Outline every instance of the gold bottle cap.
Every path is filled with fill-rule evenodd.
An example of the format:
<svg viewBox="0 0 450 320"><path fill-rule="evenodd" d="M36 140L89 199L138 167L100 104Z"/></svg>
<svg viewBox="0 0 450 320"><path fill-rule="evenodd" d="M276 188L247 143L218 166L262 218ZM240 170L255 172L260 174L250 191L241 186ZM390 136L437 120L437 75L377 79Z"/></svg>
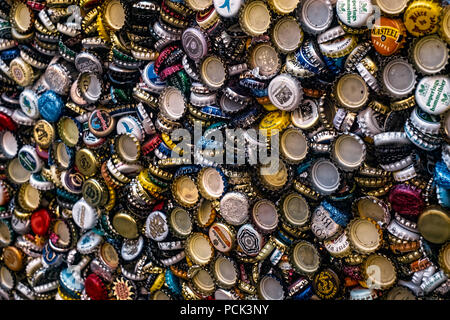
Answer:
<svg viewBox="0 0 450 320"><path fill-rule="evenodd" d="M342 258L343 257L348 256L351 252L351 247L347 236L345 232L342 232L338 237L333 239L327 240L324 241L323 244L326 250L334 257Z"/></svg>
<svg viewBox="0 0 450 320"><path fill-rule="evenodd" d="M346 229L347 237L351 244L353 249L358 252L364 254L369 254L374 252L379 249L382 243L382 232L380 226L373 220L369 218L354 218L348 225Z"/></svg>
<svg viewBox="0 0 450 320"><path fill-rule="evenodd" d="M119 31L124 25L126 21L126 13L124 8L120 0L109 0L104 3L102 10L103 20L108 28L112 29L114 31Z"/></svg>
<svg viewBox="0 0 450 320"><path fill-rule="evenodd" d="M357 213L360 217L372 219L379 223L387 225L390 221L390 211L388 205L381 200L375 197L368 196L364 197L355 200L355 208Z"/></svg>
<svg viewBox="0 0 450 320"><path fill-rule="evenodd" d="M171 300L171 299L164 291L158 290L153 293L151 297L152 300Z"/></svg>
<svg viewBox="0 0 450 320"><path fill-rule="evenodd" d="M108 190L98 179L94 178L90 178L84 182L82 190L83 197L89 205L95 208L100 206L104 206L108 200Z"/></svg>
<svg viewBox="0 0 450 320"><path fill-rule="evenodd" d="M185 248L186 256L195 264L201 265L205 265L209 264L213 257L214 249L209 239L205 234L201 233L192 233L190 237L186 241Z"/></svg>
<svg viewBox="0 0 450 320"><path fill-rule="evenodd" d="M33 187L28 183L26 183L21 185L19 192L18 202L20 206L21 207L25 210L29 211L33 211L37 209L39 207L41 200L41 192Z"/></svg>
<svg viewBox="0 0 450 320"><path fill-rule="evenodd" d="M219 256L213 263L212 272L215 279L219 286L225 289L229 289L235 286L238 279L238 276L236 264L230 259L224 256Z"/></svg>
<svg viewBox="0 0 450 320"><path fill-rule="evenodd" d="M304 159L308 153L308 143L306 138L302 132L299 129L291 128L286 129L281 136L280 146L280 150L285 159L289 162L298 163Z"/></svg>
<svg viewBox="0 0 450 320"><path fill-rule="evenodd" d="M375 4L379 7L382 12L388 15L392 15L392 16L401 14L406 8L408 3L408 0L375 0Z"/></svg>
<svg viewBox="0 0 450 320"><path fill-rule="evenodd" d="M196 213L196 221L199 226L203 228L209 226L213 222L216 215L215 210L214 208L213 210L212 202L208 200L204 199L202 199Z"/></svg>
<svg viewBox="0 0 450 320"><path fill-rule="evenodd" d="M139 235L138 227L136 221L132 216L128 214L123 212L116 213L112 220L112 224L115 230L123 237L129 239L136 239Z"/></svg>
<svg viewBox="0 0 450 320"><path fill-rule="evenodd" d="M80 135L80 130L77 125L74 119L72 119L66 116L63 116L58 122L57 126L59 135L62 140L67 146L72 147L76 146L78 143Z"/></svg>
<svg viewBox="0 0 450 320"><path fill-rule="evenodd" d="M304 35L299 23L294 18L290 16L286 16L279 20L277 22L273 28L272 33L272 40L275 45L277 49L284 53L294 52L300 45L302 43Z"/></svg>
<svg viewBox="0 0 450 320"><path fill-rule="evenodd" d="M315 273L318 269L320 265L320 256L315 246L307 241L299 241L293 248L290 254L290 261L292 265L298 273L307 275L311 275Z"/></svg>
<svg viewBox="0 0 450 320"><path fill-rule="evenodd" d="M450 242L449 242L442 246L441 250L440 248L439 257L439 264L440 268L444 271L447 276L450 276Z"/></svg>
<svg viewBox="0 0 450 320"><path fill-rule="evenodd" d="M21 250L17 248L12 246L9 246L3 249L3 260L6 266L11 270L16 272L22 270L24 263L23 258L24 260L24 256Z"/></svg>
<svg viewBox="0 0 450 320"><path fill-rule="evenodd" d="M192 282L195 288L203 295L209 296L209 295L213 293L215 289L215 285L213 277L211 276L209 272L203 269L200 269L195 275L192 279Z"/></svg>
<svg viewBox="0 0 450 320"><path fill-rule="evenodd" d="M18 1L14 1L14 2L10 11L10 20L14 29L21 34L28 34L31 30L34 24L34 17L33 12L24 2Z"/></svg>
<svg viewBox="0 0 450 320"><path fill-rule="evenodd" d="M15 57L10 63L10 76L11 74L13 80L19 85L23 87L25 87L31 84L34 78L34 72L31 66L24 61L21 57Z"/></svg>
<svg viewBox="0 0 450 320"><path fill-rule="evenodd" d="M55 135L55 130L53 126L48 122L46 120L40 119L42 120L38 120L34 126L33 131L33 136L36 142L40 147L45 149L49 147L52 143L54 141Z"/></svg>
<svg viewBox="0 0 450 320"><path fill-rule="evenodd" d="M119 264L119 257L117 252L114 247L110 244L106 242L101 245L101 246L99 250L99 256L104 263L113 270L117 268Z"/></svg>
<svg viewBox="0 0 450 320"><path fill-rule="evenodd" d="M198 175L197 179L200 193L205 198L209 200L213 200L217 199L221 197L225 189L225 185L222 176L218 170L213 167L206 167L201 169Z"/></svg>
<svg viewBox="0 0 450 320"><path fill-rule="evenodd" d="M419 217L417 225L419 231L424 238L430 242L439 244L445 242L450 239L450 218L447 212L440 206L434 205L434 206L427 207Z"/></svg>
<svg viewBox="0 0 450 320"><path fill-rule="evenodd" d="M10 181L11 180L13 183L18 184L22 184L28 181L32 173L29 171L23 168L23 167L20 163L19 159L16 157L8 163L7 170L7 175Z"/></svg>
<svg viewBox="0 0 450 320"><path fill-rule="evenodd" d="M175 179L172 185L172 194L179 204L185 207L189 208L194 206L199 200L199 194L198 189L194 181L188 176L182 176Z"/></svg>
<svg viewBox="0 0 450 320"><path fill-rule="evenodd" d="M213 1L211 0L186 0L186 4L191 8L196 11L203 11L207 9L212 6Z"/></svg>
<svg viewBox="0 0 450 320"><path fill-rule="evenodd" d="M299 0L269 0L268 2L272 10L281 15L288 14L295 10L299 2Z"/></svg>
<svg viewBox="0 0 450 320"><path fill-rule="evenodd" d="M272 173L267 172L265 172L269 174L260 174L261 181L267 188L276 190L280 189L285 185L288 180L288 170L285 164L281 161L279 161L279 164L277 169ZM267 171L263 169L269 169L269 166L261 166L260 170Z"/></svg>
<svg viewBox="0 0 450 320"><path fill-rule="evenodd" d="M202 80L207 86L213 90L217 90L223 86L227 78L227 70L223 61L219 57L211 55L207 57L202 61L200 69L200 75Z"/></svg>
<svg viewBox="0 0 450 320"><path fill-rule="evenodd" d="M363 273L365 277L365 282L368 288L383 290L390 288L396 282L397 276L396 270L394 265L391 260L384 256L380 254L371 254L364 262L362 268Z"/></svg>
<svg viewBox="0 0 450 320"><path fill-rule="evenodd" d="M209 237L211 242L215 248L217 250L221 252L228 252L233 249L235 242L235 232L231 227L224 223L218 222L212 224L209 230Z"/></svg>
<svg viewBox="0 0 450 320"><path fill-rule="evenodd" d="M386 300L417 300L417 297L407 288L403 286L394 286L388 293L386 297Z"/></svg>
<svg viewBox="0 0 450 320"><path fill-rule="evenodd" d="M282 204L282 219L290 225L294 227L303 227L308 222L310 215L310 211L309 206L306 200L298 193L293 192L284 197Z"/></svg>
<svg viewBox="0 0 450 320"><path fill-rule="evenodd" d="M87 177L93 176L97 172L99 165L99 163L96 155L91 150L87 149L81 149L76 152L75 159L75 163L77 167L80 172L81 173Z"/></svg>
<svg viewBox="0 0 450 320"><path fill-rule="evenodd" d="M254 1L246 3L240 12L239 18L239 22L244 32L251 36L256 36L264 34L268 30L271 21L270 12L265 3L262 1L256 0L258 1Z"/></svg>
<svg viewBox="0 0 450 320"><path fill-rule="evenodd" d="M277 110L278 111L273 111L267 114L261 121L259 125L259 130L267 130L267 135L270 136L274 134L276 129L280 132L286 128L290 123L290 113L285 111Z"/></svg>
<svg viewBox="0 0 450 320"><path fill-rule="evenodd" d="M249 69L253 69L257 68L259 76L267 77L271 77L277 74L281 67L281 62L278 54L276 50L273 46L268 43L260 43L252 48L249 54Z"/></svg>
<svg viewBox="0 0 450 320"><path fill-rule="evenodd" d="M180 238L184 238L188 237L191 232L192 232L193 226L190 214L184 209L179 207L175 207L171 212L169 220L169 224L173 232L176 236Z"/></svg>
<svg viewBox="0 0 450 320"><path fill-rule="evenodd" d="M342 169L346 171L352 171L358 169L361 165L365 159L366 155L366 147L364 141L358 136L354 134L342 134L334 141L332 151L333 158Z"/></svg>
<svg viewBox="0 0 450 320"><path fill-rule="evenodd" d="M440 37L447 42L447 44L450 44L450 6L446 6L442 14L440 27L439 32Z"/></svg>
<svg viewBox="0 0 450 320"><path fill-rule="evenodd" d="M342 107L347 108L353 111L357 110L361 108L368 102L369 96L369 91L367 86L363 78L356 74L346 74L339 79L336 86L335 91L336 100Z"/></svg>
<svg viewBox="0 0 450 320"><path fill-rule="evenodd" d="M121 159L128 163L132 163L136 162L139 158L141 153L141 148L139 140L132 134L127 133L116 136L114 142L115 150Z"/></svg>

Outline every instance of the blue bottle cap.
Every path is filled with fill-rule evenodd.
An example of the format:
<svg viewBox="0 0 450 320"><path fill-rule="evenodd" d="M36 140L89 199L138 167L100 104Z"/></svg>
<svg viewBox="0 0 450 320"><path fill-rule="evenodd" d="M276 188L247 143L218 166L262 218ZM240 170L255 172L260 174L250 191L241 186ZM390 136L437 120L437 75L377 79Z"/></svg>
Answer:
<svg viewBox="0 0 450 320"><path fill-rule="evenodd" d="M47 90L49 91L44 92L38 100L38 106L39 112L44 119L50 122L57 122L61 116L64 106L64 104L60 96L52 90Z"/></svg>

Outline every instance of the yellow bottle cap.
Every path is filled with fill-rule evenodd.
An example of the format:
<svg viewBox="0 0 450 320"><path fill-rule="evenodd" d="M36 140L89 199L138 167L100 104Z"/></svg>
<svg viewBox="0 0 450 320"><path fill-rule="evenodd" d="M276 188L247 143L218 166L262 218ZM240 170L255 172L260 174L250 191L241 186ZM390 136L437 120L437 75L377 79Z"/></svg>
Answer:
<svg viewBox="0 0 450 320"><path fill-rule="evenodd" d="M41 192L33 187L28 183L26 183L21 185L19 192L18 203L20 207L27 211L32 211L36 210L39 206L41 201Z"/></svg>
<svg viewBox="0 0 450 320"><path fill-rule="evenodd" d="M114 216L112 220L112 224L114 228L117 232L118 233L125 238L130 239L136 239L139 235L137 224L135 219L127 213L119 212Z"/></svg>
<svg viewBox="0 0 450 320"><path fill-rule="evenodd" d="M290 113L285 111L278 110L269 113L262 119L259 125L259 130L267 130L268 137L269 136L271 136L272 130L276 130L281 131L285 129L290 123Z"/></svg>
<svg viewBox="0 0 450 320"><path fill-rule="evenodd" d="M256 36L264 34L268 30L271 21L270 12L265 3L262 1L256 0L258 1L247 2L241 10L239 16L239 21L240 25L244 32L251 36Z"/></svg>
<svg viewBox="0 0 450 320"><path fill-rule="evenodd" d="M34 139L38 145L42 148L47 148L51 145L54 140L55 136L55 130L53 126L48 122L46 120L40 119L42 120L37 121L33 129L33 135Z"/></svg>
<svg viewBox="0 0 450 320"><path fill-rule="evenodd" d="M416 0L411 2L405 12L403 17L406 28L410 34L417 37L434 33L438 31L439 25L439 21L442 7L438 3L431 0Z"/></svg>

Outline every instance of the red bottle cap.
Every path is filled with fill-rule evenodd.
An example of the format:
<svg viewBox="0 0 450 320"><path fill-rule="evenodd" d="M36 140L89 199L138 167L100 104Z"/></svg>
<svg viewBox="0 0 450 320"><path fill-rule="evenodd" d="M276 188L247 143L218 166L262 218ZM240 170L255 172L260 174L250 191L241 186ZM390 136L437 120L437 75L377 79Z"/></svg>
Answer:
<svg viewBox="0 0 450 320"><path fill-rule="evenodd" d="M31 227L34 233L41 236L47 234L50 225L51 219L51 217L49 213L46 209L40 209L32 214L31 219Z"/></svg>
<svg viewBox="0 0 450 320"><path fill-rule="evenodd" d="M106 300L107 298L107 292L105 286L103 282L96 274L92 273L86 278L85 283L85 291L88 296L93 300Z"/></svg>
<svg viewBox="0 0 450 320"><path fill-rule="evenodd" d="M391 204L394 211L401 215L404 215L410 218L412 217L416 217L423 211L425 203L421 195L421 190L413 186L404 184L400 184L393 187L390 192L389 197L389 201Z"/></svg>
<svg viewBox="0 0 450 320"><path fill-rule="evenodd" d="M1 112L0 113L0 127L4 127L10 131L15 131L17 128L17 126L15 122L7 115Z"/></svg>

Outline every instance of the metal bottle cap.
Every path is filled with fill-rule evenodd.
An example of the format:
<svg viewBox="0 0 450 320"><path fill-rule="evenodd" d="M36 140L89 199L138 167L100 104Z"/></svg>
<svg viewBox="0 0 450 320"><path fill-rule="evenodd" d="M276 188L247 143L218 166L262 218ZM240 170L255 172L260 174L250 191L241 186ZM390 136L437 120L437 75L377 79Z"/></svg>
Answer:
<svg viewBox="0 0 450 320"><path fill-rule="evenodd" d="M145 235L155 241L161 241L165 239L169 233L169 229L166 215L160 211L154 211L148 215L145 226L146 230Z"/></svg>
<svg viewBox="0 0 450 320"><path fill-rule="evenodd" d="M360 166L365 159L366 153L366 147L364 142L361 138L354 134L342 134L334 141L332 151L333 158L342 169L346 171L351 171L355 170L360 167Z"/></svg>
<svg viewBox="0 0 450 320"><path fill-rule="evenodd" d="M185 30L182 35L182 44L185 51L188 56L195 61L199 61L207 55L208 51L207 35L199 28L192 27Z"/></svg>
<svg viewBox="0 0 450 320"><path fill-rule="evenodd" d="M214 56L207 56L202 62L200 68L200 75L202 80L209 88L213 90L217 90L221 88L224 84L227 78L227 70L225 66L223 61L218 57Z"/></svg>
<svg viewBox="0 0 450 320"><path fill-rule="evenodd" d="M293 125L301 129L306 130L311 128L316 125L319 120L319 115L317 101L310 99L304 99L298 108L291 112L291 120Z"/></svg>
<svg viewBox="0 0 450 320"><path fill-rule="evenodd" d="M415 42L411 54L412 60L414 64L416 69L423 74L428 75L434 74L438 73L443 70L448 63L449 57L449 51L445 42L441 40L438 36L434 35L430 35L422 38Z"/></svg>
<svg viewBox="0 0 450 320"><path fill-rule="evenodd" d="M247 2L240 11L239 17L239 21L242 28L246 33L252 36L256 36L264 34L266 32L270 25L271 20L270 16L270 12L266 5L263 1L257 1Z"/></svg>
<svg viewBox="0 0 450 320"><path fill-rule="evenodd" d="M371 0L359 0L353 1L341 0L337 0L336 5L337 14L340 20L345 24L351 27L355 28L359 28L365 26L366 22L373 12L373 8Z"/></svg>
<svg viewBox="0 0 450 320"><path fill-rule="evenodd" d="M249 63L249 69L254 69L258 76L265 78L271 78L279 71L281 66L280 59L276 50L273 46L268 43L261 43L253 47L250 52Z"/></svg>
<svg viewBox="0 0 450 320"><path fill-rule="evenodd" d="M408 0L375 0L375 4L379 6L381 11L388 15L397 15L401 13L406 9L408 2Z"/></svg>
<svg viewBox="0 0 450 320"><path fill-rule="evenodd" d="M303 32L298 23L293 17L288 16L278 20L273 28L272 33L272 40L275 45L277 49L284 53L288 53L293 51L297 49L300 45L303 40Z"/></svg>
<svg viewBox="0 0 450 320"><path fill-rule="evenodd" d="M305 136L299 129L289 128L283 132L281 137L280 144L280 150L285 159L289 162L297 163L304 159L308 152L308 142Z"/></svg>
<svg viewBox="0 0 450 320"><path fill-rule="evenodd" d="M427 113L435 115L443 114L445 112L450 108L450 78L445 76L432 76L430 77L425 77L420 80L416 88L415 95L415 99L417 104L421 109Z"/></svg>
<svg viewBox="0 0 450 320"><path fill-rule="evenodd" d="M82 229L92 229L96 224L98 220L98 214L96 210L91 206L82 198L77 201L74 205L72 209L72 217L74 222Z"/></svg>
<svg viewBox="0 0 450 320"><path fill-rule="evenodd" d="M267 275L262 278L258 284L258 294L260 299L265 300L283 300L285 296L284 288L283 287L279 280L278 281L275 277L268 275Z"/></svg>
<svg viewBox="0 0 450 320"><path fill-rule="evenodd" d="M207 265L213 258L214 249L209 239L205 234L196 232L198 233L192 233L190 237L186 240L185 249L186 254L189 258L194 264L203 265Z"/></svg>
<svg viewBox="0 0 450 320"><path fill-rule="evenodd" d="M255 203L252 210L252 215L253 221L257 228L264 233L268 233L272 232L277 228L278 222L278 215L276 206L270 201L266 199L262 199Z"/></svg>
<svg viewBox="0 0 450 320"><path fill-rule="evenodd" d="M117 212L112 219L112 225L117 232L119 234L123 237L127 239L135 239L139 236L139 232L137 224L135 218L125 212Z"/></svg>
<svg viewBox="0 0 450 320"><path fill-rule="evenodd" d="M315 273L318 269L320 265L320 256L315 246L307 241L299 241L293 248L290 254L290 259L291 263L297 272L301 274L307 275L311 275Z"/></svg>
<svg viewBox="0 0 450 320"><path fill-rule="evenodd" d="M263 246L263 239L261 234L250 224L244 224L239 228L237 235L237 242L244 253L250 256L257 256L261 250Z"/></svg>
<svg viewBox="0 0 450 320"><path fill-rule="evenodd" d="M237 192L229 192L224 195L220 201L220 215L229 223L233 225L240 225L244 223L248 220L249 205L247 197L243 193Z"/></svg>
<svg viewBox="0 0 450 320"><path fill-rule="evenodd" d="M25 145L19 150L18 154L18 158L23 168L33 173L40 171L43 166L43 162L36 152L35 148L29 145Z"/></svg>
<svg viewBox="0 0 450 320"><path fill-rule="evenodd" d="M235 234L232 228L224 223L218 222L212 224L209 230L209 237L215 249L221 252L228 252L233 249L235 242Z"/></svg>
<svg viewBox="0 0 450 320"><path fill-rule="evenodd" d="M213 3L216 10L219 15L225 18L231 18L237 16L240 9L244 2L244 0L213 0Z"/></svg>
<svg viewBox="0 0 450 320"><path fill-rule="evenodd" d="M38 95L32 90L28 88L25 88L21 93L19 99L21 110L29 117L33 119L38 119L40 115L39 113L38 104Z"/></svg>
<svg viewBox="0 0 450 320"><path fill-rule="evenodd" d="M319 159L312 165L311 169L311 173L310 180L312 184L316 191L322 194L326 195L331 194L338 189L340 182L340 174L337 168L331 161L324 159Z"/></svg>
<svg viewBox="0 0 450 320"><path fill-rule="evenodd" d="M175 207L171 212L169 219L169 224L173 232L177 237L182 238L186 238L192 232L193 226L190 215L185 209L179 207Z"/></svg>
<svg viewBox="0 0 450 320"><path fill-rule="evenodd" d="M430 206L424 210L419 217L417 225L420 232L423 237L427 240L433 243L443 243L450 239L450 217L444 209L439 206Z"/></svg>
<svg viewBox="0 0 450 320"><path fill-rule="evenodd" d="M303 97L303 93L302 88L299 82L293 77L288 74L283 73L277 76L273 79L271 81L268 88L269 96L271 103L281 110L287 111L291 111L298 107Z"/></svg>
<svg viewBox="0 0 450 320"><path fill-rule="evenodd" d="M305 32L313 34L318 34L328 29L332 22L333 18L333 8L331 2L328 0L321 1L311 0L304 0L297 11L297 16L303 27Z"/></svg>
<svg viewBox="0 0 450 320"><path fill-rule="evenodd" d="M356 74L346 74L339 79L335 88L336 99L339 104L343 107L353 110L357 110L361 108L368 102L369 96L369 91L367 86L363 78Z"/></svg>
<svg viewBox="0 0 450 320"><path fill-rule="evenodd" d="M236 265L230 258L224 256L220 256L214 260L212 270L213 275L216 281L220 287L227 289L233 288L238 279L238 275Z"/></svg>
<svg viewBox="0 0 450 320"><path fill-rule="evenodd" d="M184 114L186 109L186 102L182 93L180 90L174 87L166 87L160 95L159 100L159 107L161 112L166 118L170 120L175 121L179 120Z"/></svg>
<svg viewBox="0 0 450 320"><path fill-rule="evenodd" d="M407 96L412 93L415 86L416 80L416 76L413 67L405 60L401 58L393 60L386 64L382 72L382 80L384 89L386 93L394 98L402 98Z"/></svg>

